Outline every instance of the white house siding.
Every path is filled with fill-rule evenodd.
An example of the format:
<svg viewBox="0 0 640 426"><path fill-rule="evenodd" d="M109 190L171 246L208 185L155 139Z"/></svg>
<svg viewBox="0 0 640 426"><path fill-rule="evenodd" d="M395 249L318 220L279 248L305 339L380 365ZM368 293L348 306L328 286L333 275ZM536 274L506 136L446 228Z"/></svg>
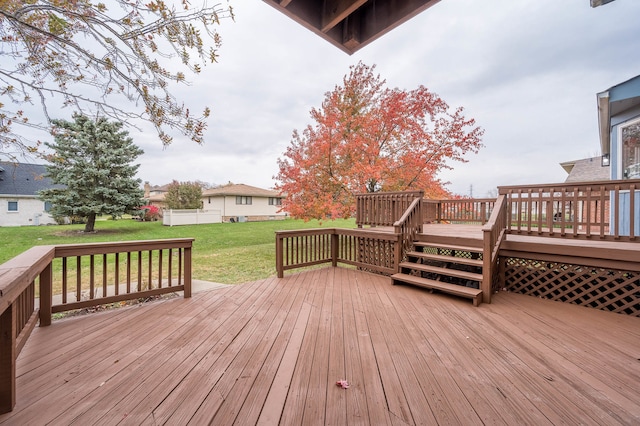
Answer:
<svg viewBox="0 0 640 426"><path fill-rule="evenodd" d="M56 224L55 220L48 213L44 211L44 202L36 198L25 196L0 196L0 226L20 226L39 225ZM18 212L8 211L8 205L9 201L18 201Z"/></svg>
<svg viewBox="0 0 640 426"><path fill-rule="evenodd" d="M236 196L226 196L225 201L226 205L225 216L230 217L245 217L247 221L258 220L281 219L285 217L284 213L278 213L280 206L269 205L269 197L252 196L252 204L248 205L244 204L236 204Z"/></svg>
<svg viewBox="0 0 640 426"><path fill-rule="evenodd" d="M225 213L225 201L224 197L220 196L213 196L209 197L203 197L203 203L202 210L219 210L224 217Z"/></svg>
<svg viewBox="0 0 640 426"><path fill-rule="evenodd" d="M236 196L228 195L224 196L207 196L203 197L203 210L219 210L222 214L223 221L238 220L254 221L273 220L277 220L286 218L285 212L278 212L281 206L269 205L269 197L251 196L252 204L236 204Z"/></svg>

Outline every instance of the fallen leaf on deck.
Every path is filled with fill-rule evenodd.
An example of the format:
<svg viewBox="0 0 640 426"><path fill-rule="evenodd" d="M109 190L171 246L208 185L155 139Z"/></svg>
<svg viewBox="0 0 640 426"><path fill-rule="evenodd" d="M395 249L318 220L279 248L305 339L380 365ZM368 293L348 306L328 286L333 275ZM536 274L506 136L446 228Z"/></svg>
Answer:
<svg viewBox="0 0 640 426"><path fill-rule="evenodd" d="M336 385L341 387L341 388L345 389L349 388L349 385L347 381L345 380L340 380L336 382Z"/></svg>

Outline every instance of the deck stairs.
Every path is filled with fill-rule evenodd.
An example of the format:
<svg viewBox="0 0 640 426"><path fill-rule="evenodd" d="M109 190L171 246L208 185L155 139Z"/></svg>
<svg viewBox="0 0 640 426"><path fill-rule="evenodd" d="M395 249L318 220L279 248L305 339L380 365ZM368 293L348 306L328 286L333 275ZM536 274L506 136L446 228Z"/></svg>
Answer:
<svg viewBox="0 0 640 426"><path fill-rule="evenodd" d="M406 252L406 260L399 264L399 272L391 276L393 284L408 284L425 288L436 291L472 299L474 306L478 306L482 299L481 285L482 281L482 250L477 241L469 241L464 245L430 241L422 240L414 241L413 250Z"/></svg>

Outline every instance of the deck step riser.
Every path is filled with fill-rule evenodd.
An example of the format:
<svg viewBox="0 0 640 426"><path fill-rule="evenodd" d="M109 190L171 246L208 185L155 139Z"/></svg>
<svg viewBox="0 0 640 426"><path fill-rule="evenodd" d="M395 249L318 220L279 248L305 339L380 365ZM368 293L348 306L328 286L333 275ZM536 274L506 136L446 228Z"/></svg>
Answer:
<svg viewBox="0 0 640 426"><path fill-rule="evenodd" d="M394 284L403 283L409 284L433 290L437 290L442 292L472 299L474 306L478 306L482 294L482 290L460 286L458 285L445 283L430 279L399 273L391 276Z"/></svg>
<svg viewBox="0 0 640 426"><path fill-rule="evenodd" d="M410 269L419 272L423 272L435 274L443 276L447 276L480 282L482 281L482 274L468 272L461 270L433 266L408 262L404 262L400 264L401 269Z"/></svg>
<svg viewBox="0 0 640 426"><path fill-rule="evenodd" d="M407 260L399 265L400 273L391 276L394 284L404 283L463 297L472 298L475 307L480 303L482 295L481 285L483 279L482 270L483 262L480 258L482 254L482 249L477 247L451 244L440 244L431 242L415 241L413 251L407 252ZM436 254L422 251L425 247L436 250ZM456 252L462 252L464 257L455 256ZM446 255L440 254L441 251L446 251ZM470 268L473 272L468 272Z"/></svg>

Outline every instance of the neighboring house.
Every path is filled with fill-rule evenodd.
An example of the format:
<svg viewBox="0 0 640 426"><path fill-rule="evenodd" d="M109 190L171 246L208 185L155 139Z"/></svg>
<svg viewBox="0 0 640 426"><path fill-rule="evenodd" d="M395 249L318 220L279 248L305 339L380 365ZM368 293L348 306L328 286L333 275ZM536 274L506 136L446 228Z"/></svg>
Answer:
<svg viewBox="0 0 640 426"><path fill-rule="evenodd" d="M610 180L609 172L609 168L602 165L601 157L592 157L578 160L564 162L560 164L568 174L565 182L592 182L597 181L601 182ZM576 213L580 222L585 223L591 220L596 219L598 223L602 223L601 216L610 217L609 203L604 203L604 207L602 210L600 200L595 199L590 202L590 208L586 209L584 203L579 203L577 208L579 212L573 212L572 207L573 201L567 201L568 206L565 211L571 211L571 216ZM587 218L587 211L588 210L590 215L595 215L596 217ZM597 232L600 230L592 227L590 232ZM559 210L559 205L554 209Z"/></svg>
<svg viewBox="0 0 640 426"><path fill-rule="evenodd" d="M166 208L166 204L164 201L165 195L168 191L169 185L171 184L167 184L160 186L157 185L151 186L147 180L144 185L144 199L147 200L147 204L150 205L156 206L161 209Z"/></svg>
<svg viewBox="0 0 640 426"><path fill-rule="evenodd" d="M226 222L237 221L256 221L286 219L287 214L280 211L282 197L277 191L264 189L242 184L235 184L229 183L229 184L213 189L204 190L202 198L203 202L203 210L219 210L222 216L222 220Z"/></svg>
<svg viewBox="0 0 640 426"><path fill-rule="evenodd" d="M593 157L560 163L560 164L568 174L565 182L603 181L610 180L609 168L601 166L601 157Z"/></svg>
<svg viewBox="0 0 640 426"><path fill-rule="evenodd" d="M50 178L45 177L46 169L45 165L7 162L0 162L0 226L18 226L56 224L55 219L48 213L52 206L38 198L38 191L54 186Z"/></svg>
<svg viewBox="0 0 640 426"><path fill-rule="evenodd" d="M612 180L626 179L640 179L640 75L639 75L597 94L599 125L603 164L611 165L609 175ZM620 210L622 214L619 225L619 231L621 235L629 235L630 231L629 211L633 211L635 218L635 223L640 223L640 191L634 191L635 195L634 207L630 205L631 199L629 192L621 194L619 200ZM640 229L635 228L635 235L640 235Z"/></svg>

